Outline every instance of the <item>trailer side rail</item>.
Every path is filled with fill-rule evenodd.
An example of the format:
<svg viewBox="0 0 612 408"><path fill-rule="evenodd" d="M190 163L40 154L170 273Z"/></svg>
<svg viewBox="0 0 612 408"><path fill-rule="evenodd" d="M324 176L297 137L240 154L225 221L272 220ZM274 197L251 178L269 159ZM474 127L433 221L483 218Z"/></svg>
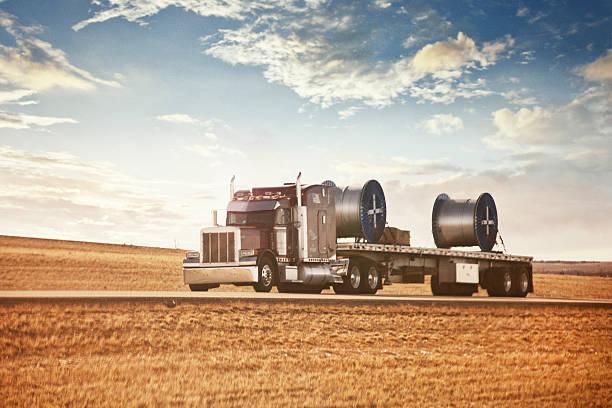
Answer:
<svg viewBox="0 0 612 408"><path fill-rule="evenodd" d="M515 262L532 263L533 257L513 255L491 252L464 251L436 248L422 248L403 245L373 244L365 243L337 243L337 255L342 255L350 253L369 252L374 252L394 254L404 254L418 256L428 256L457 257L484 260Z"/></svg>

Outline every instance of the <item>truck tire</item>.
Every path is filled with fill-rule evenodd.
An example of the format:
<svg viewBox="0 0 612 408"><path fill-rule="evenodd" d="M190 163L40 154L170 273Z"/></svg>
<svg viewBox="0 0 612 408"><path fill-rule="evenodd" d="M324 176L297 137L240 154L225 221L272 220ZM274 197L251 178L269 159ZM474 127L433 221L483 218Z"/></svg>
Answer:
<svg viewBox="0 0 612 408"><path fill-rule="evenodd" d="M207 291L210 289L217 288L221 285L217 284L190 284L189 287L192 292Z"/></svg>
<svg viewBox="0 0 612 408"><path fill-rule="evenodd" d="M381 274L373 263L362 263L360 284L359 287L359 292L365 294L376 294L379 287L381 278Z"/></svg>
<svg viewBox="0 0 612 408"><path fill-rule="evenodd" d="M489 296L496 297L507 297L512 295L512 280L513 282L511 270L506 269L502 269L493 272L492 276L489 276L489 281L487 285L487 292Z"/></svg>
<svg viewBox="0 0 612 408"><path fill-rule="evenodd" d="M529 276L527 271L523 268L520 269L512 273L512 287L511 292L512 296L517 297L526 297L528 293L529 287Z"/></svg>
<svg viewBox="0 0 612 408"><path fill-rule="evenodd" d="M258 262L258 282L254 284L254 288L256 292L270 292L273 286L274 280L277 273L276 264L269 256L265 256Z"/></svg>
<svg viewBox="0 0 612 408"><path fill-rule="evenodd" d="M477 292L478 289L476 284L462 284L444 283L440 284L438 279L438 275L436 274L431 276L431 282L430 282L432 294L435 296L472 296L473 293Z"/></svg>
<svg viewBox="0 0 612 408"><path fill-rule="evenodd" d="M360 262L351 259L348 268L348 275L343 277L343 284L334 284L333 287L335 294L356 294L360 292L360 287L362 274L361 270L362 268Z"/></svg>

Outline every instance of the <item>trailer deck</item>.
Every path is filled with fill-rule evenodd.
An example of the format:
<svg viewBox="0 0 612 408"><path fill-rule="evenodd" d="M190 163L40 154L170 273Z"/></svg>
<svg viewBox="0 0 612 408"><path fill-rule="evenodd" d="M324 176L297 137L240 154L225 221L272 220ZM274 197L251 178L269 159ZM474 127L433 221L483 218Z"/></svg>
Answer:
<svg viewBox="0 0 612 408"><path fill-rule="evenodd" d="M448 249L415 247L404 245L374 244L363 243L337 243L337 254L343 256L357 255L367 253L376 252L384 254L403 254L412 255L416 257L438 257L461 258L483 260L530 263L533 259L533 257L512 255L496 252L464 251Z"/></svg>

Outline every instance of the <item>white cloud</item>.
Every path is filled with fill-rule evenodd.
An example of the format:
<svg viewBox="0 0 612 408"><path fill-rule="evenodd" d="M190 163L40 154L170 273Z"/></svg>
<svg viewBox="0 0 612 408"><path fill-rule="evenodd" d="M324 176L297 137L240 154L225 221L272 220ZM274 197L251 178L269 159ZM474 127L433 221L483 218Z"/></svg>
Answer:
<svg viewBox="0 0 612 408"><path fill-rule="evenodd" d="M223 159L229 156L246 157L245 153L240 150L227 147L222 145L218 143L210 143L212 144L205 145L197 144L199 145L188 146L186 149L196 154L205 158Z"/></svg>
<svg viewBox="0 0 612 408"><path fill-rule="evenodd" d="M382 107L408 95L431 102L450 103L458 97L478 97L491 94L484 89L474 90L465 84L466 78L473 69L485 69L495 64L500 55L513 46L514 40L509 36L499 41L485 43L480 47L467 35L460 32L453 38L427 45L414 54L389 61L378 57L368 41L376 27L366 24L358 24L357 12L359 7L340 7L333 13L319 1L305 3L290 1L250 2L238 0L228 4L220 0L197 2L189 0L158 0L154 2L139 0L111 0L107 3L94 3L98 9L91 18L74 25L77 30L89 24L115 18L122 18L145 25L145 19L170 6L179 7L203 16L216 16L240 21L236 28L222 29L202 39L205 54L233 65L262 66L264 77L270 82L283 84L311 103L324 107L343 102L360 102L369 106ZM430 36L433 29L444 36L452 25L433 9L420 6L411 6L413 35L406 38L406 45ZM437 87L434 97L427 97L432 86ZM432 84L426 81L432 78L438 82ZM352 29L350 39L345 33ZM485 82L471 81L481 86Z"/></svg>
<svg viewBox="0 0 612 408"><path fill-rule="evenodd" d="M607 54L599 58L593 62L587 65L582 68L582 74L584 78L590 81L612 81L612 50L608 50Z"/></svg>
<svg viewBox="0 0 612 408"><path fill-rule="evenodd" d="M420 41L420 38L413 35L410 35L403 41L402 46L405 48L410 48L418 42Z"/></svg>
<svg viewBox="0 0 612 408"><path fill-rule="evenodd" d="M346 109L342 110L338 112L338 115L341 120L344 120L349 118L355 115L358 111L362 110L362 108L360 107L353 106Z"/></svg>
<svg viewBox="0 0 612 408"><path fill-rule="evenodd" d="M35 37L34 34L41 31L41 27L26 26L21 24L11 15L5 12L0 12L0 26L15 39L15 47L0 45L0 78L13 86L39 92L55 88L73 89L86 91L95 89L99 85L115 87L121 86L117 81L100 79L87 71L72 65L63 51L54 47L49 43Z"/></svg>
<svg viewBox="0 0 612 408"><path fill-rule="evenodd" d="M460 31L456 39L450 38L445 41L439 41L435 43L426 45L416 53L412 61L412 67L417 72L436 75L440 72L456 71L456 70L466 66L473 66L477 62L482 68L495 63L497 56L507 48L514 44L512 37L508 36L502 41L487 43L479 50L474 40Z"/></svg>
<svg viewBox="0 0 612 408"><path fill-rule="evenodd" d="M379 8L384 9L389 7L393 4L389 1L385 0L374 0L374 5Z"/></svg>
<svg viewBox="0 0 612 408"><path fill-rule="evenodd" d="M82 29L91 24L103 22L115 18L123 18L131 22L136 22L143 25L147 23L142 19L156 14L161 11L171 6L184 9L202 16L209 16L220 17L238 20L244 19L246 15L258 9L265 9L271 6L262 1L234 0L230 1L218 0L203 0L199 1L187 0L157 0L153 1L141 0L109 0L107 9L102 8L95 12L93 16L85 20L76 23L72 28L77 31ZM94 0L91 2L95 5L100 6L100 2Z"/></svg>
<svg viewBox="0 0 612 408"><path fill-rule="evenodd" d="M156 180L140 180L125 175L112 164L87 160L65 152L34 152L0 145L0 206L2 210L2 234L72 239L84 239L103 242L131 243L170 246L174 237L195 237L193 227L203 222L200 201L194 201L198 196L211 198L211 188L206 184Z"/></svg>
<svg viewBox="0 0 612 408"><path fill-rule="evenodd" d="M523 65L526 65L530 63L536 59L535 56L535 51L531 50L527 50L529 51L524 51L519 54L522 59L519 63Z"/></svg>
<svg viewBox="0 0 612 408"><path fill-rule="evenodd" d="M532 109L526 108L522 108L515 112L507 108L504 108L493 112L493 118L494 124L498 130L498 137L519 141L531 144L544 143L549 144L558 137L550 134L551 130L553 113L538 106Z"/></svg>
<svg viewBox="0 0 612 408"><path fill-rule="evenodd" d="M34 104L38 102L31 100L23 101L21 100L36 93L32 90L24 89L15 89L8 91L0 91L0 104Z"/></svg>
<svg viewBox="0 0 612 408"><path fill-rule="evenodd" d="M360 174L371 176L373 173L382 176L395 176L399 175L414 176L427 176L461 172L462 168L451 164L445 159L438 159L434 160L424 159L414 160L402 157L395 157L376 163L369 163L361 161L357 162L351 161L337 163L335 167L338 172L351 175Z"/></svg>
<svg viewBox="0 0 612 408"><path fill-rule="evenodd" d="M530 108L522 108L516 111L506 108L500 109L492 113L493 123L498 131L492 136L485 138L484 142L490 146L498 148L519 150L525 147L543 149L576 149L581 150L600 147L609 151L612 147L610 140L612 133L612 94L608 86L599 86L589 88L566 105L559 107L545 108L537 106Z"/></svg>
<svg viewBox="0 0 612 408"><path fill-rule="evenodd" d="M184 124L192 124L199 123L199 120L194 118L187 114L175 113L177 114L170 114L160 115L156 117L158 120L166 122Z"/></svg>
<svg viewBox="0 0 612 408"><path fill-rule="evenodd" d="M516 16L521 17L525 17L529 14L529 10L527 7L523 6L518 9L516 13Z"/></svg>
<svg viewBox="0 0 612 408"><path fill-rule="evenodd" d="M359 101L372 106L383 106L391 104L394 100L407 93L414 97L436 102L440 100L447 103L458 97L474 97L488 95L487 91L474 91L474 84L480 86L485 83L480 81L470 84L457 81L467 69L477 66L484 68L494 64L499 54L513 42L509 37L497 43L486 44L486 49L479 50L472 39L462 33L458 33L457 37L427 45L417 52L414 57L405 57L390 63L379 63L372 66L369 62L344 58L335 58L332 44L320 38L303 40L295 34L283 35L272 29L250 26L245 26L235 30L221 30L222 39L207 46L205 53L231 64L256 65L264 67L264 75L269 81L281 83L293 89L297 94L313 103L325 107L344 101ZM440 81L434 85L435 90L428 83L418 84L430 75ZM442 94L439 98L427 96L432 91L436 94Z"/></svg>
<svg viewBox="0 0 612 408"><path fill-rule="evenodd" d="M79 122L71 118L53 117L30 115L20 113L0 112L0 128L21 129L27 129L39 127L46 127L58 124L74 124Z"/></svg>
<svg viewBox="0 0 612 408"><path fill-rule="evenodd" d="M514 89L506 92L502 92L501 95L507 100L511 103L515 105L534 105L538 104L538 100L533 96L528 95L531 91L527 88L521 88L519 89Z"/></svg>
<svg viewBox="0 0 612 408"><path fill-rule="evenodd" d="M432 134L439 135L446 133L452 133L463 129L464 125L462 119L458 117L451 114L436 114L431 117L422 123L423 128L428 132Z"/></svg>

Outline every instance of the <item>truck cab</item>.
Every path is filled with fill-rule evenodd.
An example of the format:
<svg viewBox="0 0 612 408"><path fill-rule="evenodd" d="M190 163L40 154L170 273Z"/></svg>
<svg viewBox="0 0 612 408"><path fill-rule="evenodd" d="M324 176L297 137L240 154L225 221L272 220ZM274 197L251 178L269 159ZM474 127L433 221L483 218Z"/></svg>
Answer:
<svg viewBox="0 0 612 408"><path fill-rule="evenodd" d="M256 291L269 292L275 285L281 292L319 292L335 283L341 282L348 266L348 261L337 261L336 256L336 235L334 195L329 186L319 185L301 186L299 178L296 182L277 187L262 187L232 192L227 208L226 225L202 228L200 232L200 251L187 253L183 267L184 281L194 291L202 291L217 287L221 284L252 285Z"/></svg>

